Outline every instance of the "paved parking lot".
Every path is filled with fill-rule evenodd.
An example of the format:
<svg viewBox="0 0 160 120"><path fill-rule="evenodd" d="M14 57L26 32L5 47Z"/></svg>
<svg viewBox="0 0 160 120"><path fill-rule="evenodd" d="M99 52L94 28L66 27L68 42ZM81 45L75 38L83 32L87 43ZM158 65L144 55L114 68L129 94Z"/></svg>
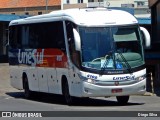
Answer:
<svg viewBox="0 0 160 120"><path fill-rule="evenodd" d="M4 93L9 92L14 92L15 90L15 92L19 90L14 89L10 84L9 71L9 67L8 63L1 63L0 66L0 95L7 95Z"/></svg>

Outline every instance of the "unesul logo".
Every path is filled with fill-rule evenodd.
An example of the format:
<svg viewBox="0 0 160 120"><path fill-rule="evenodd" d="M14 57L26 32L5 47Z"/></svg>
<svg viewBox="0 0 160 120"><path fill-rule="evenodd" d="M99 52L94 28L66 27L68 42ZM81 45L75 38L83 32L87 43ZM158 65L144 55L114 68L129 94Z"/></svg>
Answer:
<svg viewBox="0 0 160 120"><path fill-rule="evenodd" d="M38 64L43 64L44 53L44 49L40 50L42 51L36 49L23 51L19 49L18 56L18 62L21 64L28 64L34 66Z"/></svg>
<svg viewBox="0 0 160 120"><path fill-rule="evenodd" d="M135 75L131 76L127 76L121 77L113 77L113 80L134 80L135 79Z"/></svg>

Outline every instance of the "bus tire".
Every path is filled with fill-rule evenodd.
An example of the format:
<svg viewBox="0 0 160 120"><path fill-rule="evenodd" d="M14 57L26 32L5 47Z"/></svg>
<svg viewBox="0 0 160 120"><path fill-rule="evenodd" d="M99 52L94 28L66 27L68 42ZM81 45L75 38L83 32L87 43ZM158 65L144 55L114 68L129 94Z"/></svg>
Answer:
<svg viewBox="0 0 160 120"><path fill-rule="evenodd" d="M69 90L69 86L67 81L65 80L63 84L63 94L65 101L68 105L73 105L74 101L74 98L70 95Z"/></svg>
<svg viewBox="0 0 160 120"><path fill-rule="evenodd" d="M29 87L28 78L26 77L24 77L24 84L23 82L24 86L24 94L25 98L30 99L32 98L32 93L33 95L32 91L30 91Z"/></svg>
<svg viewBox="0 0 160 120"><path fill-rule="evenodd" d="M117 100L119 104L124 105L128 103L129 97L130 96L116 96Z"/></svg>

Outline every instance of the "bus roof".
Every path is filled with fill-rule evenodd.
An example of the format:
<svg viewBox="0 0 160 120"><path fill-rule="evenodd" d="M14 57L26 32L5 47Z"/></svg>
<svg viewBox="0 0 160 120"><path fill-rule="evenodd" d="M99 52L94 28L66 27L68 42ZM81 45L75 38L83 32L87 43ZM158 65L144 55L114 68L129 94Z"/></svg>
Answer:
<svg viewBox="0 0 160 120"><path fill-rule="evenodd" d="M77 9L70 9L64 10L54 11L48 14L39 15L26 18L17 20L14 20L10 22L10 26L12 25L25 24L43 22L56 21L60 21L67 20L71 21L78 25L87 26L100 26L117 25L121 25L136 24L138 23L137 19L132 15L129 13L125 11L119 10L109 10L105 8L91 8L81 9L75 8Z"/></svg>

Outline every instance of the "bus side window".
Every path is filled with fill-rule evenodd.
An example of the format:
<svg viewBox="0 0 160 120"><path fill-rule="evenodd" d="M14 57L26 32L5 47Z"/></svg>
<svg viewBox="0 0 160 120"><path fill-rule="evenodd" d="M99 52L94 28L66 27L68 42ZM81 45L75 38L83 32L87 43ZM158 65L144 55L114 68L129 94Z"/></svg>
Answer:
<svg viewBox="0 0 160 120"><path fill-rule="evenodd" d="M33 25L31 24L29 28L29 32L30 36L29 40L29 44L31 48L42 48L40 49L49 48L55 48L63 50L64 53L66 49L65 48L65 42L64 38L63 23L60 21L56 21L58 22L50 22L38 23Z"/></svg>
<svg viewBox="0 0 160 120"><path fill-rule="evenodd" d="M23 25L22 27L21 25L21 29L22 37L21 35L22 43L22 48L26 49L26 48L30 47L27 45L29 44L28 41L29 31L29 27L27 25Z"/></svg>
<svg viewBox="0 0 160 120"><path fill-rule="evenodd" d="M54 24L58 25L55 27L57 30L57 47L63 51L64 52L66 52L65 42L64 35L63 22L58 22Z"/></svg>
<svg viewBox="0 0 160 120"><path fill-rule="evenodd" d="M77 50L76 52L74 38L73 33L73 29L75 26L72 22L66 21L66 24L67 38L69 46L70 56L73 63L78 67L80 67L80 54Z"/></svg>
<svg viewBox="0 0 160 120"><path fill-rule="evenodd" d="M17 42L15 37L16 35L15 36L16 32L15 34L16 31L12 25L10 28L9 26L9 44L11 48L16 48L16 44Z"/></svg>
<svg viewBox="0 0 160 120"><path fill-rule="evenodd" d="M71 22L66 22L66 28L67 34L67 38L69 46L70 55L73 62L73 60L72 55L73 57L73 51L75 50L74 41L73 37L74 39L73 34L73 26Z"/></svg>
<svg viewBox="0 0 160 120"><path fill-rule="evenodd" d="M35 25L31 24L29 24L29 39L28 37L29 41L29 48L32 48L33 49L38 47L38 36L37 31Z"/></svg>
<svg viewBox="0 0 160 120"><path fill-rule="evenodd" d="M14 49L19 48L21 48L21 41L20 43L22 35L21 32L21 26L16 26L18 27L13 26L11 28L10 26L9 40L10 47Z"/></svg>

